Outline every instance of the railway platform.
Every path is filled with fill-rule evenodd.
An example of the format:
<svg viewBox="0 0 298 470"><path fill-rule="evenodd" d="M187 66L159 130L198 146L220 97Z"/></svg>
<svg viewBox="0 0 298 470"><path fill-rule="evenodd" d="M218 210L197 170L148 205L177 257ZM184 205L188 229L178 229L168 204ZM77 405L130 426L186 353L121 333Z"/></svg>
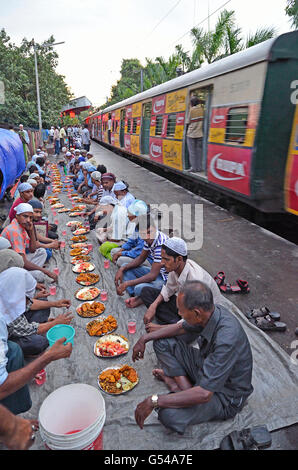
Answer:
<svg viewBox="0 0 298 470"><path fill-rule="evenodd" d="M297 400L298 364L290 360L290 356L294 357L297 349L295 331L297 324L297 268L298 250L297 246L218 206L147 170L139 165L108 150L92 141L91 150L98 163L103 164L120 179L127 182L131 193L150 204L173 204L189 206L200 205L204 214L199 226L187 218L186 229L203 236L201 248L189 251L189 257L197 262L213 276L224 270L227 281L234 285L237 278L248 280L251 293L226 295L224 297L247 331L255 354L255 365L256 383L266 383L268 373L272 380L276 377L277 388L271 393L270 388L261 392L255 387L255 400L251 404L257 406L256 416L252 418L249 406L242 416L233 423L236 430L255 424L269 424L272 437L272 449L296 449L298 440L298 414L292 409L284 414L278 409L291 402L292 408ZM157 365L153 348L147 347L144 362L138 361L135 365L140 377L140 382L134 391L119 397L104 396L107 408L107 419L104 431L104 450L152 449L159 450L181 449L188 450L217 448L220 440L230 431L225 423L208 423L202 427L200 436L193 428L183 436L171 436L153 416L147 418L143 432L138 428L134 419L134 409L139 402L151 393L165 393L165 386L151 377L151 370ZM92 352L94 340L87 335L85 329L86 320L76 316L75 309L78 303L73 294L78 287L69 262L68 248L63 251L54 254L49 263L61 266L56 298L71 298L76 334L73 352L69 359L50 364L47 368L47 381L40 389L34 384L30 385L33 407L24 417L37 417L39 408L47 395L60 386L74 382L88 383L97 387L97 375L103 369L117 363L133 365L130 352L119 361L115 359L98 359ZM108 291L107 312L117 317L119 327L117 333L127 335L132 348L139 336L145 332L142 319L146 309L142 306L132 309L125 308L124 298L117 296L114 285L115 265L108 270L103 269L103 259L97 250L95 234L91 231L89 239L94 245L92 258L101 277L102 286ZM287 327L287 331L265 333L249 323L242 313L266 305L270 310L279 312ZM133 335L127 333L127 322L130 317L137 319L137 333ZM67 214L60 214L58 232L63 231L68 220ZM37 436L33 449L45 449L42 440ZM281 370L288 371L293 380L290 385ZM262 414L267 405L269 410Z"/></svg>

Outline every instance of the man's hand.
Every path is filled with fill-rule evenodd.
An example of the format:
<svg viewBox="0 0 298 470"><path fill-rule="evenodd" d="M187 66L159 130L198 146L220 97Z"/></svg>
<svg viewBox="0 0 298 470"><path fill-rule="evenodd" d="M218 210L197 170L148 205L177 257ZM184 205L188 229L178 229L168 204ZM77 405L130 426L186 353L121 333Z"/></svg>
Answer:
<svg viewBox="0 0 298 470"><path fill-rule="evenodd" d="M152 303L147 310L144 316L143 320L145 325L146 325L152 321L156 313L156 308L155 308Z"/></svg>
<svg viewBox="0 0 298 470"><path fill-rule="evenodd" d="M59 308L63 308L64 307L69 308L71 304L71 301L67 299L62 299L55 302L55 307Z"/></svg>
<svg viewBox="0 0 298 470"><path fill-rule="evenodd" d="M141 337L137 342L134 347L133 350L132 359L134 363L136 360L143 359L145 351L146 345L143 339L143 337Z"/></svg>
<svg viewBox="0 0 298 470"><path fill-rule="evenodd" d="M50 271L46 270L45 274L49 277L53 279L55 283L56 282L58 281L58 275Z"/></svg>
<svg viewBox="0 0 298 470"><path fill-rule="evenodd" d="M65 314L61 314L57 316L54 320L56 324L70 324L73 317L71 313L72 312L66 312Z"/></svg>
<svg viewBox="0 0 298 470"><path fill-rule="evenodd" d="M121 255L122 255L122 250L119 250L118 252L113 255L112 260L113 263L117 263L116 262Z"/></svg>
<svg viewBox="0 0 298 470"><path fill-rule="evenodd" d="M127 288L128 287L126 282L124 282L122 283L117 286L116 287L117 294L120 296L122 296Z"/></svg>
<svg viewBox="0 0 298 470"><path fill-rule="evenodd" d="M115 276L115 285L117 286L122 283L123 279L123 270L121 267L117 272Z"/></svg>
<svg viewBox="0 0 298 470"><path fill-rule="evenodd" d="M58 240L53 240L55 241L51 242L51 248L55 249L59 249L60 243Z"/></svg>
<svg viewBox="0 0 298 470"><path fill-rule="evenodd" d="M34 435L34 430L39 430L39 424L37 420L32 420L24 419L18 416L14 416L15 424L14 430L12 436L8 436L2 439L2 441L9 449L14 450L26 450L30 448L34 442L34 439L32 439L32 435Z"/></svg>
<svg viewBox="0 0 298 470"><path fill-rule="evenodd" d="M142 402L138 404L136 409L135 412L135 419L138 425L143 430L144 422L149 415L150 415L154 408L151 399L151 397L148 397Z"/></svg>
<svg viewBox="0 0 298 470"><path fill-rule="evenodd" d="M49 356L50 362L64 358L66 358L70 356L72 351L72 345L70 342L65 345L62 344L66 341L66 338L64 337L59 339L43 354L47 354Z"/></svg>

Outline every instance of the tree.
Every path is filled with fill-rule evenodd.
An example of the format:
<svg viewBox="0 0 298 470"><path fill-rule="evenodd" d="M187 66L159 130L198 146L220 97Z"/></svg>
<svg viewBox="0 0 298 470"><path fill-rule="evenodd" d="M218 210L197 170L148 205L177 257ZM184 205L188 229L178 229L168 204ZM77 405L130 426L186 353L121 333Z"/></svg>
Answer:
<svg viewBox="0 0 298 470"><path fill-rule="evenodd" d="M286 14L290 17L291 24L293 28L298 29L298 0L287 0L287 5L285 9Z"/></svg>
<svg viewBox="0 0 298 470"><path fill-rule="evenodd" d="M5 104L0 106L0 122L6 122L14 124L22 123L26 126L38 128L38 122L36 88L34 61L34 52L31 41L24 39L19 47L10 42L10 38L3 28L0 33L0 80L4 81L5 91ZM43 128L58 124L62 106L70 100L72 96L65 82L65 77L56 73L55 69L58 62L58 55L53 49L52 44L56 41L52 35L48 40L41 44L36 44L39 78L41 108Z"/></svg>

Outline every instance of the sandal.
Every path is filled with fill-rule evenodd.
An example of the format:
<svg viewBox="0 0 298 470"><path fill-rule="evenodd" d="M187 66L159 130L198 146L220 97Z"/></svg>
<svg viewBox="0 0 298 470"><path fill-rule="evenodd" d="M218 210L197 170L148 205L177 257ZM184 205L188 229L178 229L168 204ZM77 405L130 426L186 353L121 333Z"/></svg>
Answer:
<svg viewBox="0 0 298 470"><path fill-rule="evenodd" d="M279 331L281 332L286 331L287 327L286 323L275 321L269 316L271 315L265 315L267 316L252 318L250 321L263 331Z"/></svg>
<svg viewBox="0 0 298 470"><path fill-rule="evenodd" d="M237 281L236 279L236 282L240 288L241 289L241 293L249 293L250 291L250 287L249 289L248 283L247 281L238 279Z"/></svg>
<svg viewBox="0 0 298 470"><path fill-rule="evenodd" d="M222 272L218 272L216 276L215 275L214 279L218 285L218 286L223 285L224 285L225 277L225 273L221 271Z"/></svg>
<svg viewBox="0 0 298 470"><path fill-rule="evenodd" d="M254 309L253 310L252 308L250 312L246 314L247 318L252 318L263 317L267 315L271 315L269 316L275 321L281 320L280 319L280 314L277 312L270 312L269 308L265 306L262 307Z"/></svg>
<svg viewBox="0 0 298 470"><path fill-rule="evenodd" d="M250 291L250 289L248 285L247 281L242 280L238 280L236 281L237 285L232 285L228 283L229 284L223 284L219 285L219 289L224 293L227 294L244 293L242 294L249 293Z"/></svg>

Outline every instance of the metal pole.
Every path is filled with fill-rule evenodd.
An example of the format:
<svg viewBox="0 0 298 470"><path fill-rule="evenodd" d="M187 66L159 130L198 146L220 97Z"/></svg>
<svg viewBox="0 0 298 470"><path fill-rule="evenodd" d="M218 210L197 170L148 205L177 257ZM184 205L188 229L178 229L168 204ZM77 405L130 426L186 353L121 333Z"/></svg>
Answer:
<svg viewBox="0 0 298 470"><path fill-rule="evenodd" d="M143 92L143 69L141 69L141 92Z"/></svg>
<svg viewBox="0 0 298 470"><path fill-rule="evenodd" d="M40 134L40 138L42 138L42 126L41 111L40 102L39 83L38 75L37 60L36 47L34 43L33 42L34 52L35 71L36 81L37 100L38 115L39 125Z"/></svg>

